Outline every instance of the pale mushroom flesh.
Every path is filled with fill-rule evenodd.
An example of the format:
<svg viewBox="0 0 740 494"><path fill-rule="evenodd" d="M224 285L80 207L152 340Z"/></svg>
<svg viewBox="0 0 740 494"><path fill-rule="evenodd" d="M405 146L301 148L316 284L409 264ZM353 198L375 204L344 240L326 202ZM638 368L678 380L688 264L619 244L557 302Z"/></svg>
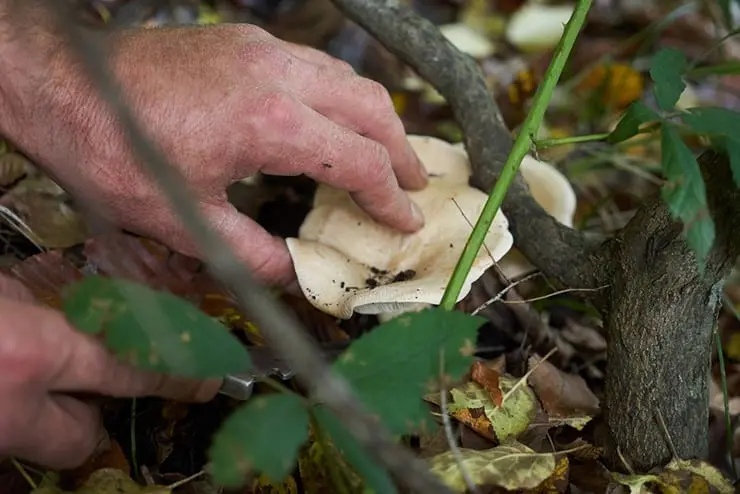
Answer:
<svg viewBox="0 0 740 494"><path fill-rule="evenodd" d="M287 243L301 289L309 302L322 311L346 320L355 313L372 314L386 314L417 310L429 304L439 304L461 253L487 198L486 194L468 184L471 168L465 151L440 139L420 136L408 136L409 141L430 175L429 185L423 190L409 192L410 198L422 209L426 225L416 233L406 234L378 223L356 205L348 193L323 184L318 187L312 209L301 226L298 238L288 238ZM458 297L458 302L468 294L472 284L489 268L509 251L513 244L506 217L499 211Z"/></svg>

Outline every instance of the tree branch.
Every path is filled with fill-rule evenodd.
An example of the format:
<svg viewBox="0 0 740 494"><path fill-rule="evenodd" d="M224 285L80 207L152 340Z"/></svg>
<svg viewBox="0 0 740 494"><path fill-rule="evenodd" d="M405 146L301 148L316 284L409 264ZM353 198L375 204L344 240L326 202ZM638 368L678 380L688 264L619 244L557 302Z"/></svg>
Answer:
<svg viewBox="0 0 740 494"><path fill-rule="evenodd" d="M226 243L208 224L199 210L181 173L172 165L164 154L144 133L130 109L120 88L107 67L107 57L100 39L94 39L77 26L72 14L63 2L50 0L42 3L52 12L60 33L68 40L74 54L78 57L94 86L115 113L143 170L150 175L169 200L175 212L197 241L204 261L218 279L231 289L242 308L253 316L254 322L261 328L266 339L279 356L290 362L299 381L319 400L327 405L360 443L403 484L414 491L446 494L450 492L429 470L426 463L395 442L387 431L371 417L357 399L345 380L335 374L320 356L317 348L295 317L255 281L248 269L239 262Z"/></svg>
<svg viewBox="0 0 740 494"><path fill-rule="evenodd" d="M510 133L475 61L455 48L440 32L438 28L398 0L333 0L336 5L352 20L365 29L390 51L410 66L447 99L465 136L465 143L473 169L472 184L487 192L493 187L511 149L513 141ZM559 223L542 208L529 193L527 186L519 174L508 190L502 209L509 220L516 245L528 259L546 274L566 286L576 288L598 288L606 277L602 266L608 265L607 251L597 250L598 243L588 241L582 234Z"/></svg>

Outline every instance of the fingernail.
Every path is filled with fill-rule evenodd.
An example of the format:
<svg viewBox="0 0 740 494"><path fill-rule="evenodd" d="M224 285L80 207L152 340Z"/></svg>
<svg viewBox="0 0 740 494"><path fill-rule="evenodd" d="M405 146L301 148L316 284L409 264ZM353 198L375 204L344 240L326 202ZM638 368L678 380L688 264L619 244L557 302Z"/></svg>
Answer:
<svg viewBox="0 0 740 494"><path fill-rule="evenodd" d="M420 228L424 226L425 221L423 213L420 207L412 200L410 201L411 205L412 213L414 218L419 224Z"/></svg>

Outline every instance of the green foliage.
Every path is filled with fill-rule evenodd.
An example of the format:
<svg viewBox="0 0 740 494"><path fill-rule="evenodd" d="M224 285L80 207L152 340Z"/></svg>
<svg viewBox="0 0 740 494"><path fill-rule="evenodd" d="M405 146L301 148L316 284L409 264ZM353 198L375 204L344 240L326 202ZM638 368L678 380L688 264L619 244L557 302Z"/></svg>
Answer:
<svg viewBox="0 0 740 494"><path fill-rule="evenodd" d="M683 221L687 242L696 254L700 266L703 266L715 237L714 224L709 214L706 195L705 186L697 160L670 123L662 126L662 166L668 182L662 189L662 196L673 216Z"/></svg>
<svg viewBox="0 0 740 494"><path fill-rule="evenodd" d="M607 142L616 143L626 140L638 134L640 130L640 126L646 122L655 121L660 121L661 117L654 111L646 106L642 102L638 101L630 106L624 114L615 128L607 138Z"/></svg>
<svg viewBox="0 0 740 494"><path fill-rule="evenodd" d="M228 487L239 487L244 481L246 475L257 471L265 473L273 482L280 482L289 474L295 464L299 448L308 438L309 415L305 405L298 395L291 393L281 393L255 397L240 408L227 419L216 434L209 454L212 464L211 471L216 482Z"/></svg>
<svg viewBox="0 0 740 494"><path fill-rule="evenodd" d="M690 108L687 113L682 116L683 120L690 128L696 132L709 135L715 147L727 154L729 158L734 180L737 186L740 187L740 132L740 113L717 107Z"/></svg>
<svg viewBox="0 0 740 494"><path fill-rule="evenodd" d="M672 110L686 86L684 81L683 76L687 68L687 61L685 55L679 50L672 48L659 50L654 56L651 63L650 74L654 82L654 92L659 108L665 111Z"/></svg>
<svg viewBox="0 0 740 494"><path fill-rule="evenodd" d="M331 411L322 406L315 406L312 412L318 424L330 437L334 445L342 454L346 460L363 478L366 490L379 494L393 494L397 492L396 488L387 472L381 467L376 462L353 437Z"/></svg>
<svg viewBox="0 0 740 494"><path fill-rule="evenodd" d="M732 12L732 3L735 2L740 6L740 0L717 0L723 15L723 21L727 29L732 30L734 27Z"/></svg>
<svg viewBox="0 0 740 494"><path fill-rule="evenodd" d="M70 286L64 296L63 309L70 322L80 330L90 334L103 334L108 348L125 361L146 369L199 378L220 377L227 373L244 372L252 366L247 351L226 328L183 299L169 293L160 292L134 282L97 276L92 276Z"/></svg>
<svg viewBox="0 0 740 494"><path fill-rule="evenodd" d="M458 380L472 365L477 328L483 324L484 319L455 311L447 311L441 308L432 308L418 312L406 314L393 319L354 341L334 365L334 369L348 381L364 405L379 416L383 423L394 434L406 433L417 427L423 427L428 417L428 411L421 398L440 377L440 362L443 357L443 370L448 379Z"/></svg>

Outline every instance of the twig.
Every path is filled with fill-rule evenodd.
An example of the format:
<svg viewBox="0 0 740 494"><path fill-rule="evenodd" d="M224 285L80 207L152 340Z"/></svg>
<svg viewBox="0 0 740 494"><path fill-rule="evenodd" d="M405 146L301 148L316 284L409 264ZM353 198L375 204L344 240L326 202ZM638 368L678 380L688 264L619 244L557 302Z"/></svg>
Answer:
<svg viewBox="0 0 740 494"><path fill-rule="evenodd" d="M483 310L484 310L492 304L502 299L507 292L512 289L518 285L527 281L541 274L540 272L536 272L509 284L500 291L493 297L488 300L482 304L471 313L472 315L476 315Z"/></svg>
<svg viewBox="0 0 740 494"><path fill-rule="evenodd" d="M171 491L186 484L191 482L196 479L202 476L206 473L204 469L190 476L175 482L167 486L167 489Z"/></svg>
<svg viewBox="0 0 740 494"><path fill-rule="evenodd" d="M606 285L596 288L571 288L560 290L540 296L527 299L515 300L510 301L508 300L502 303L509 304L517 304L528 303L536 301L543 300L563 294L567 293L580 292L590 292L602 290L608 287L610 285ZM501 293L501 295L504 295L506 290Z"/></svg>
<svg viewBox="0 0 740 494"><path fill-rule="evenodd" d="M444 384L444 353L440 350L440 403L441 415L444 429L448 444L452 452L460 472L467 486L469 493L478 494L479 490L473 481L467 469L464 464L464 459L456 443L449 414L447 411L447 390Z"/></svg>
<svg viewBox="0 0 740 494"><path fill-rule="evenodd" d="M397 444L386 430L366 412L345 380L336 375L320 356L316 345L308 336L292 313L275 300L254 278L249 270L239 261L223 239L209 225L199 210L181 173L169 161L159 147L146 136L132 112L117 82L108 69L107 56L99 40L93 40L76 25L66 3L48 0L43 4L51 11L61 33L68 41L90 80L117 117L144 172L149 174L168 200L179 218L197 242L204 262L219 280L231 290L242 309L253 315L254 323L262 329L265 339L279 357L291 362L297 379L301 383L332 410L356 440L362 445L403 484L415 492L447 493L451 491L429 471L425 462L417 458L405 448Z"/></svg>
<svg viewBox="0 0 740 494"><path fill-rule="evenodd" d="M35 481L31 477L23 466L19 463L15 457L11 457L10 460L13 465L24 478L29 485L30 485L32 489L37 489L37 485Z"/></svg>

